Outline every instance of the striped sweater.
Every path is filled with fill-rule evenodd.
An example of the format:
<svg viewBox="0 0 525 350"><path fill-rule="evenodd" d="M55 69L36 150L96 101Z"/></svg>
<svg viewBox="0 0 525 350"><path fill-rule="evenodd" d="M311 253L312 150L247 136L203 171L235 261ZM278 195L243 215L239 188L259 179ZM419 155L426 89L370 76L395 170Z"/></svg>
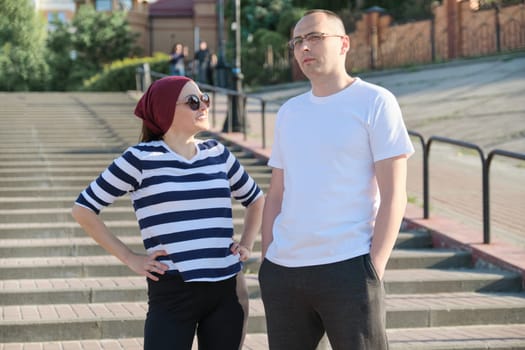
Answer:
<svg viewBox="0 0 525 350"><path fill-rule="evenodd" d="M196 155L189 161L174 152L162 141L154 141L131 146L91 183L77 198L76 203L99 214L102 209L114 202L116 198L129 192L131 197L145 247L148 254L158 250L165 250L169 255L158 259L169 266L168 273L180 273L184 281L216 281L226 279L238 273L242 267L238 257L231 254L230 247L233 241L232 196L246 207L262 195L262 191L226 147L214 139L198 142Z"/></svg>

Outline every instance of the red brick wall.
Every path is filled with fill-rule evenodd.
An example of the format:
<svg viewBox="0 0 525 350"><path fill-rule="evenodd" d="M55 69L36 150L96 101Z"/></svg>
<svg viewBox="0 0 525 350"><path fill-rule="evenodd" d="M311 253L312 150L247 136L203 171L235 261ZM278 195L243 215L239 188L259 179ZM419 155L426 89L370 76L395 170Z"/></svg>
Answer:
<svg viewBox="0 0 525 350"><path fill-rule="evenodd" d="M351 48L347 62L347 71L357 71L375 68L390 68L432 62L432 47L434 47L434 61L444 61L462 57L470 57L498 53L497 38L497 24L499 20L500 36L500 51L519 50L525 50L525 5L521 4L498 9L472 10L469 1L461 0L444 0L442 4L434 8L434 21L430 20L421 21L398 25L391 25L391 17L386 14L381 15L368 13L356 24L356 31L349 34L351 41ZM432 35L432 25L434 30Z"/></svg>

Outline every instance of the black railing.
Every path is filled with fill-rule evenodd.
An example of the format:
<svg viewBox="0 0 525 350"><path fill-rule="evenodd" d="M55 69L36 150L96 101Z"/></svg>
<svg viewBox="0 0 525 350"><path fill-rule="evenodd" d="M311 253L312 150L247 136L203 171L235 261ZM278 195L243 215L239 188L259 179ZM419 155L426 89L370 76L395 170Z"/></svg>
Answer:
<svg viewBox="0 0 525 350"><path fill-rule="evenodd" d="M490 198L490 185L489 176L492 159L497 155L525 161L525 154L496 149L490 151L486 158L482 149L477 145L459 140L452 139L438 136L431 136L426 142L422 135L414 131L409 130L409 134L419 139L423 152L423 213L425 219L429 219L430 195L429 177L430 179L429 164L431 146L433 142L439 142L453 145L464 148L475 150L479 155L482 167L482 208L483 230L483 243L487 244L491 243Z"/></svg>
<svg viewBox="0 0 525 350"><path fill-rule="evenodd" d="M490 190L489 175L491 162L496 155L525 161L525 154L496 149L490 151L486 158L482 149L477 145L459 140L438 136L430 136L426 142L424 137L419 133L408 129L409 135L417 138L421 144L423 157L422 173L423 185L423 217L427 220L430 216L430 203L429 180L430 176L429 169L429 162L431 146L433 142L440 142L474 150L477 152L480 158L482 167L482 197L483 243L487 244L491 243L490 216L490 200L489 196ZM266 104L276 102L267 100L259 96L249 94L241 93L235 90L223 88L205 84L198 83L199 87L206 91L212 92L213 102L216 93L220 93L225 95L230 99L233 95L243 99L245 108L248 99L254 99L259 101L261 105L261 125L262 149L266 148ZM151 82L153 78L160 78L167 75L155 72L149 72L150 76L145 78L149 70L141 67L137 69L137 89L144 92L148 85L143 82ZM247 140L246 117L246 112L244 109L241 113L244 140ZM215 128L215 103L212 106L212 124ZM231 118L229 118L229 122L228 131L232 131Z"/></svg>

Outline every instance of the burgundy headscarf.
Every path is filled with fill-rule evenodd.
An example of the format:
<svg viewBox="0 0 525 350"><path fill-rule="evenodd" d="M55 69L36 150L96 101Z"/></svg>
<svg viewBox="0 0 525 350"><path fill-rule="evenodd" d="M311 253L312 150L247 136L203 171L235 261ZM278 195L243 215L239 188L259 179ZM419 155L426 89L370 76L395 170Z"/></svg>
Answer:
<svg viewBox="0 0 525 350"><path fill-rule="evenodd" d="M160 79L152 83L140 99L137 104L134 112L137 117L141 118L149 130L158 135L164 135L170 127L172 123L177 101L181 91L185 84L192 80L183 76L169 76Z"/></svg>

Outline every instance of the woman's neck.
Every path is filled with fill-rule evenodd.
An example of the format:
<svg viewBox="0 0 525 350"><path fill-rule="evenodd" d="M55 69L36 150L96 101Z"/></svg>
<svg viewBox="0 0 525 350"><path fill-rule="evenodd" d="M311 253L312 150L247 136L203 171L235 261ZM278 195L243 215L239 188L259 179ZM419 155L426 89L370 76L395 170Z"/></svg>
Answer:
<svg viewBox="0 0 525 350"><path fill-rule="evenodd" d="M170 148L172 150L181 156L188 160L194 157L196 153L195 140L193 135L189 137L185 136L170 134L164 134L163 140Z"/></svg>

